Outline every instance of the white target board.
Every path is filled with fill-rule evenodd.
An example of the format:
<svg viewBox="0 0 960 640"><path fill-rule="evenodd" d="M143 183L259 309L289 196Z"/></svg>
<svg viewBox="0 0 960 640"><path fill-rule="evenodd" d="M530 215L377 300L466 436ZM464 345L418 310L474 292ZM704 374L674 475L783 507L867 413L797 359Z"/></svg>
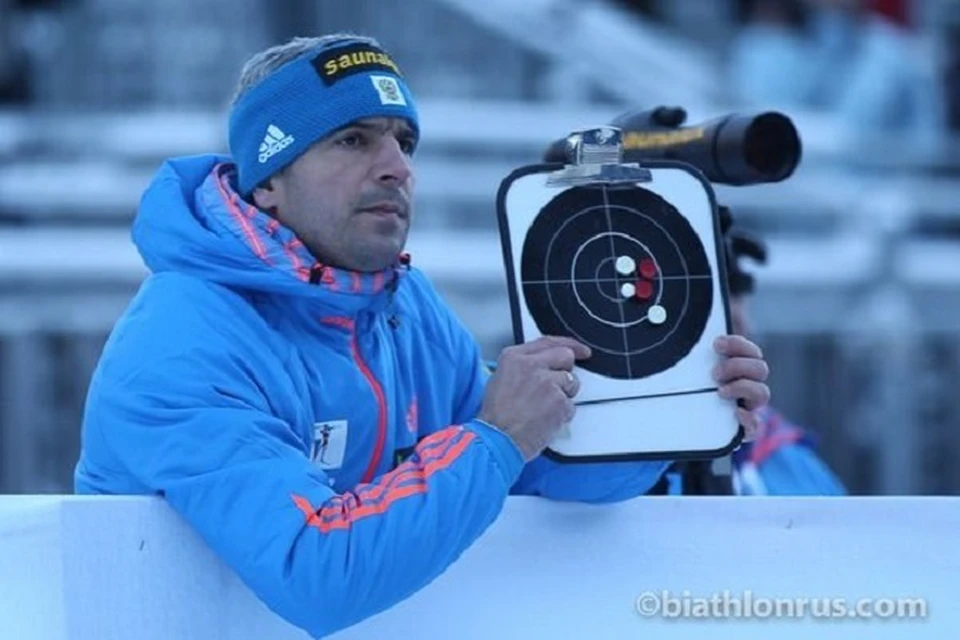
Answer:
<svg viewBox="0 0 960 640"><path fill-rule="evenodd" d="M730 333L725 267L713 189L700 175L679 163L661 161L648 164L650 181L555 186L547 180L559 165L536 165L515 170L502 183L497 203L516 342L528 342L544 335L570 336L591 347L591 358L579 362L575 372L581 381L574 421L550 446L546 454L558 460L585 461L703 458L724 456L739 445L743 433L735 414L735 403L719 397L711 372L719 358L712 346L716 337Z"/></svg>

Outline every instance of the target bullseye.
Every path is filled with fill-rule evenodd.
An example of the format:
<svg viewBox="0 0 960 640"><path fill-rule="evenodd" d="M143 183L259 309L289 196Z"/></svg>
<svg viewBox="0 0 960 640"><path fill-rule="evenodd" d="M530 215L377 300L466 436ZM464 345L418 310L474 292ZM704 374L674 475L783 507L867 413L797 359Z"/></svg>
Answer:
<svg viewBox="0 0 960 640"><path fill-rule="evenodd" d="M577 361L577 377L583 384L576 398L577 416L544 451L556 463L646 460L708 459L731 454L742 437L742 427L727 402L719 401L710 363L714 361L713 339L729 329L730 319L724 284L724 244L718 228L716 200L710 185L699 172L686 170L681 162L650 160L649 175L635 181L629 166L572 166L537 165L518 169L502 182L496 202L507 279L514 344L524 344L544 336L567 336L589 347L590 357ZM567 145L577 150L586 145L571 136Z"/></svg>
<svg viewBox="0 0 960 640"><path fill-rule="evenodd" d="M542 335L569 335L590 346L593 354L581 367L610 378L637 379L665 371L685 357L700 339L713 305L712 274L702 243L686 218L658 195L641 187L610 189L578 187L565 190L542 207L527 231L522 248L521 271L523 301L532 320Z"/></svg>

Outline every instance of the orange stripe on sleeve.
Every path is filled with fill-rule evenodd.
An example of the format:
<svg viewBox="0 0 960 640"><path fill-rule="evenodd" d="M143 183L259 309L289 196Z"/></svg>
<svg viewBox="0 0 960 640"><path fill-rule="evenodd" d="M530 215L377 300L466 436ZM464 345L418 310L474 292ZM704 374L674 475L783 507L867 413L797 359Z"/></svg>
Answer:
<svg viewBox="0 0 960 640"><path fill-rule="evenodd" d="M414 483L425 483L424 473L426 469L430 469L435 462L443 458L449 451L444 451L435 455L421 458L419 463L408 461L390 473L385 475L378 483L359 486L354 491L337 497L329 506L336 506L340 509L345 510L357 508L361 506L371 507L389 497L399 486ZM329 512L323 519L330 519Z"/></svg>
<svg viewBox="0 0 960 640"><path fill-rule="evenodd" d="M433 434L422 441L416 448L416 456L412 457L400 465L389 474L385 475L380 483L364 484L356 488L354 493L359 500L366 501L379 500L386 491L402 482L421 475L423 469L437 459L442 458L456 442L457 437L468 437L461 429L453 429L449 428Z"/></svg>
<svg viewBox="0 0 960 640"><path fill-rule="evenodd" d="M450 465L459 452L451 457L451 452L460 446L465 437L431 456L418 456L419 462L410 461L382 478L386 482L365 486L356 491L333 498L319 513L322 522L325 526L343 518L344 514L360 510L377 512L381 503L389 503L395 500L398 493L413 486L419 486L421 492L427 490L426 480L435 470Z"/></svg>
<svg viewBox="0 0 960 640"><path fill-rule="evenodd" d="M427 482L434 473L450 466L463 452L475 438L474 433L466 433L441 455L422 462L406 466L410 461L382 478L386 483L375 485L363 493L363 499L358 499L358 495L349 494L334 497L318 509L313 507L307 499L293 494L292 499L295 504L305 515L307 525L316 528L322 533L350 528L356 522L364 518L385 513L388 508L398 500L427 491ZM374 489L383 495L373 495ZM449 440L453 436L448 434L444 438Z"/></svg>

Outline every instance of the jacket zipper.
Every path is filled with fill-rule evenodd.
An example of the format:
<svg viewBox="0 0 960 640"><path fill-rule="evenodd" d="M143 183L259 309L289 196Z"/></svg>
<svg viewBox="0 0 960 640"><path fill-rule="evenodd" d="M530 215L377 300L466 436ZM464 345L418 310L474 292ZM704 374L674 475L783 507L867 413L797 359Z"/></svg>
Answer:
<svg viewBox="0 0 960 640"><path fill-rule="evenodd" d="M370 462L362 478L362 483L368 483L372 481L381 462L387 434L387 411L385 395L382 386L366 363L361 355L356 330L351 335L351 344L354 360L371 387L377 401L378 421L377 438Z"/></svg>

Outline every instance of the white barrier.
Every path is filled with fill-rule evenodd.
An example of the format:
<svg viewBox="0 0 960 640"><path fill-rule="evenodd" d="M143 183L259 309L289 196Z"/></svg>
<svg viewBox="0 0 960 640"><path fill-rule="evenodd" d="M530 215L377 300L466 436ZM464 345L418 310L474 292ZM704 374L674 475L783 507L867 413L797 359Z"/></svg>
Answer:
<svg viewBox="0 0 960 640"><path fill-rule="evenodd" d="M390 610L333 637L342 640L387 638L397 634L422 640L548 639L727 638L777 640L819 638L949 638L960 628L960 551L955 543L960 526L960 498L670 498L658 497L605 506L555 503L531 498L513 498L487 534L432 585ZM15 640L303 639L308 637L272 615L160 500L146 498L24 497L0 498L0 639Z"/></svg>

